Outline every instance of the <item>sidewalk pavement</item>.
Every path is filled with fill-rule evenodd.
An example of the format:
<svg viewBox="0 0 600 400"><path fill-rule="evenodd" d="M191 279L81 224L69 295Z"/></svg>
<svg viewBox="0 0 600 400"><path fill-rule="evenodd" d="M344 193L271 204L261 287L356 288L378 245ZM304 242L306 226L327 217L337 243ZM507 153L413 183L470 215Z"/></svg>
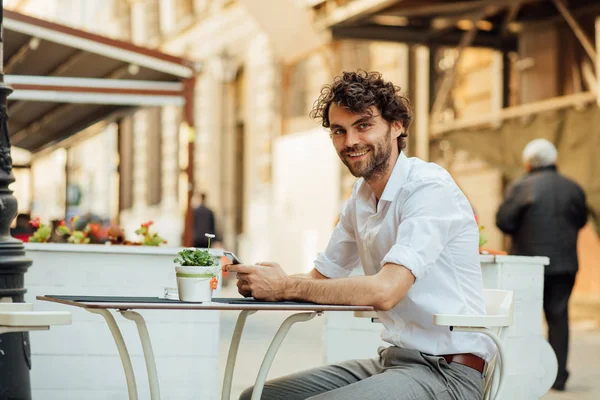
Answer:
<svg viewBox="0 0 600 400"><path fill-rule="evenodd" d="M597 320L587 319L572 321L571 338L571 350L569 358L569 365L571 377L567 384L567 391L563 392L550 391L542 400L591 400L600 399L600 316ZM248 317L239 350L234 376L231 399L237 399L245 388L253 385L265 352L280 324L290 314L285 312L259 312ZM323 342L324 316L319 316L310 321L294 324L280 349L268 375L270 379L324 364ZM228 347L238 314L230 312L221 312L221 335L219 354L219 373L221 386L227 355ZM235 286L230 285L221 293L222 297L236 297Z"/></svg>
<svg viewBox="0 0 600 400"><path fill-rule="evenodd" d="M551 391L543 397L543 400L593 400L600 399L600 325L597 320L584 320L572 321L571 328L569 363L570 378L567 383L565 392L561 392Z"/></svg>

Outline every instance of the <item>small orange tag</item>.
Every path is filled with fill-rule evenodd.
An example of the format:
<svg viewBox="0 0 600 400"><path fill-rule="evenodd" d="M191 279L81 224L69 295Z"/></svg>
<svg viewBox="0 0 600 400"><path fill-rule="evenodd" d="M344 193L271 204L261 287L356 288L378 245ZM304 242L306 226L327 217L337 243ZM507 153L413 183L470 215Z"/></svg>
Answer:
<svg viewBox="0 0 600 400"><path fill-rule="evenodd" d="M213 277L210 281L210 286L212 290L213 290L217 289L218 285L218 279L215 277Z"/></svg>

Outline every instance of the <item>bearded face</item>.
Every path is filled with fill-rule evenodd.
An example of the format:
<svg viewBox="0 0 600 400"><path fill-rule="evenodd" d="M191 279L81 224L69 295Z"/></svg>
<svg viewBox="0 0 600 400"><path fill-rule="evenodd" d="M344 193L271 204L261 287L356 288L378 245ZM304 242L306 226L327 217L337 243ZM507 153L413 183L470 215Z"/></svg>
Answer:
<svg viewBox="0 0 600 400"><path fill-rule="evenodd" d="M380 174L386 171L392 151L391 130L391 125L382 137L376 139L370 144L365 144L353 146L345 149L342 153L337 152L342 161L348 168L351 174L356 177L361 177L368 181L377 174Z"/></svg>
<svg viewBox="0 0 600 400"><path fill-rule="evenodd" d="M384 174L390 167L390 159L397 149L397 142L392 133L392 125L383 119L374 107L362 115L358 115L336 105L332 105L330 110L331 136L334 146L341 160L355 177L361 177L368 181L380 174Z"/></svg>

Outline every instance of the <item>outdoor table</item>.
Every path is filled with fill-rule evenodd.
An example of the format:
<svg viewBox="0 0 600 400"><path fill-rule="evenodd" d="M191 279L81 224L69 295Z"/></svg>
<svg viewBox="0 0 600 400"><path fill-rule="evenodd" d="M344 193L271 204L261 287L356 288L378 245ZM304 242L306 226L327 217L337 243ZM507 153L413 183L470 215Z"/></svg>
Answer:
<svg viewBox="0 0 600 400"><path fill-rule="evenodd" d="M143 315L133 310L197 310L240 311L230 345L224 377L221 400L229 400L235 363L242 333L247 316L259 311L290 311L295 312L281 324L265 354L255 382L251 400L259 400L271 365L280 346L292 325L297 322L307 321L326 311L373 311L372 307L366 306L329 305L293 302L263 302L248 298L213 298L211 302L203 303L194 303L155 297L79 296L53 295L37 296L38 300L53 302L83 308L92 313L100 314L106 321L117 346L124 370L130 400L137 400L137 388L131 360L120 329L113 315L109 310L115 310L125 317L136 323L144 355L150 388L151 400L160 400L160 393L155 360L149 335Z"/></svg>

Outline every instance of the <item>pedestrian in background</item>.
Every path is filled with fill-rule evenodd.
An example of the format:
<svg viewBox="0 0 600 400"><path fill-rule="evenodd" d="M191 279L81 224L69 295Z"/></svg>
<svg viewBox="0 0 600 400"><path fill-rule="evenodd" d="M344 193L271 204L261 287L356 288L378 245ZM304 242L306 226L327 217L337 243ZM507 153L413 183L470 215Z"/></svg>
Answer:
<svg viewBox="0 0 600 400"><path fill-rule="evenodd" d="M577 244L578 232L586 224L588 212L584 192L579 185L559 173L556 166L557 150L552 143L544 139L536 139L527 144L523 152L523 161L528 174L510 186L496 216L496 223L499 229L512 237L511 254L527 256L546 256L550 258L550 264L545 268L543 305L548 327L548 339L558 358L558 373L553 388L562 391L568 378L567 361L569 337L568 304L578 269Z"/></svg>
<svg viewBox="0 0 600 400"><path fill-rule="evenodd" d="M206 205L207 194L201 192L200 197L201 201L199 206L195 207L193 211L194 224L193 227L193 246L197 248L208 248L208 239L204 234L213 234L217 236L216 241L220 241L216 232L216 225L214 212Z"/></svg>

